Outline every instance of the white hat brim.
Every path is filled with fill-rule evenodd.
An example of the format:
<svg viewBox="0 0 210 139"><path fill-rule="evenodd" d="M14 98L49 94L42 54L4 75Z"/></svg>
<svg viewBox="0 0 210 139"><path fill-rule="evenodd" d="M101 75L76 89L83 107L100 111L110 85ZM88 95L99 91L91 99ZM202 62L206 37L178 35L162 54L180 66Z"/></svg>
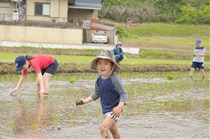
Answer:
<svg viewBox="0 0 210 139"><path fill-rule="evenodd" d="M96 70L97 70L96 66L97 68L96 63L99 58L100 59L106 59L110 61L114 64L115 64L115 67L113 71L115 72L119 72L120 71L120 67L118 63L114 60L108 57L102 56L100 56L96 57L96 58L92 60L90 67L91 69Z"/></svg>

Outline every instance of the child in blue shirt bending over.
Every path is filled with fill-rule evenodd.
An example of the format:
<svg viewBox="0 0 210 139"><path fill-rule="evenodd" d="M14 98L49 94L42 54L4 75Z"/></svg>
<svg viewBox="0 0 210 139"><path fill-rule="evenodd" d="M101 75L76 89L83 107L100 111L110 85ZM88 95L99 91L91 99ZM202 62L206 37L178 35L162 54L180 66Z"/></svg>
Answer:
<svg viewBox="0 0 210 139"><path fill-rule="evenodd" d="M113 51L107 50L102 50L97 53L96 57L91 63L91 69L96 70L98 71L99 75L95 83L95 92L90 96L85 99L81 98L80 99L80 100L76 102L76 105L80 105L88 103L99 98L100 97L101 104L102 108L102 111L105 117L100 127L101 137L103 139L108 139L110 138L109 131L110 131L114 139L120 139L120 135L117 128L117 124L116 122L119 118L127 99L127 94L125 89L122 83L120 78L114 73L120 71L120 66L116 63L115 58Z"/></svg>

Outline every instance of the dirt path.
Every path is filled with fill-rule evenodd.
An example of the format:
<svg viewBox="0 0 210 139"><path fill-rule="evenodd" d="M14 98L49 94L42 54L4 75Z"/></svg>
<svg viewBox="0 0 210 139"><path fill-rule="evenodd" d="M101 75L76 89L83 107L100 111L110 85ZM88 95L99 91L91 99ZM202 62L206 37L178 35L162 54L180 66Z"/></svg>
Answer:
<svg viewBox="0 0 210 139"><path fill-rule="evenodd" d="M32 43L16 42L12 42L0 41L0 46L13 47L15 46L16 47L28 46L38 48L59 48L64 49L62 48L77 49L103 49L112 50L115 46L116 45L103 44L99 44L87 43L80 45L72 45L56 44L49 44L43 43L45 44L37 43ZM139 48L126 47L125 49L124 47L124 52L125 52L133 54L138 54L139 52Z"/></svg>

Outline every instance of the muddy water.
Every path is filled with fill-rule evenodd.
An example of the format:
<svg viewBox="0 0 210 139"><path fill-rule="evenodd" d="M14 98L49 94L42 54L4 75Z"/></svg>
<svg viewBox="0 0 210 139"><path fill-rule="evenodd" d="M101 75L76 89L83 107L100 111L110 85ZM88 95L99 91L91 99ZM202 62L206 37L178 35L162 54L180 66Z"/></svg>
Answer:
<svg viewBox="0 0 210 139"><path fill-rule="evenodd" d="M100 134L99 127L103 118L99 101L78 107L74 105L78 97L88 97L94 89L94 80L78 80L74 83L69 83L69 81L61 80L50 80L50 92L49 96L43 99L39 99L36 94L36 89L35 82L30 81L26 81L16 96L10 96L8 92L12 88L17 84L13 82L8 82L0 83L0 134L0 138L86 138L100 138ZM209 124L210 120L209 113L209 79L203 80L198 79L192 81L185 79L169 80L162 78L140 79L123 79L129 96L127 105L118 123L119 130L123 139L142 138L209 138Z"/></svg>

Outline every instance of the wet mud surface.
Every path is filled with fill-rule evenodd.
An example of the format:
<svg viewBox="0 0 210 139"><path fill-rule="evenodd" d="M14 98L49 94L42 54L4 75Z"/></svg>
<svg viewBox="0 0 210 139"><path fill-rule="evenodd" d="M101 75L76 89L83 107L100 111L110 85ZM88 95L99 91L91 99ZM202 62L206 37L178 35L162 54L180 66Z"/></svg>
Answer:
<svg viewBox="0 0 210 139"><path fill-rule="evenodd" d="M50 93L47 98L41 99L37 97L35 81L26 81L22 86L16 96L11 96L8 91L14 87L17 83L12 81L0 82L0 104L0 138L78 138L91 139L100 138L100 132L99 128L103 118L101 111L100 100L79 107L75 105L75 101L80 97L84 98L88 96L93 92L95 80L84 80L80 79L73 83L63 80L50 80ZM168 80L163 78L153 78L149 79L135 78L130 78L126 79L122 79L128 92L128 101L123 113L118 123L118 127L122 137L122 139L147 138L209 138L209 124L210 120L209 113L209 79L204 80L198 79L191 81L187 79Z"/></svg>

